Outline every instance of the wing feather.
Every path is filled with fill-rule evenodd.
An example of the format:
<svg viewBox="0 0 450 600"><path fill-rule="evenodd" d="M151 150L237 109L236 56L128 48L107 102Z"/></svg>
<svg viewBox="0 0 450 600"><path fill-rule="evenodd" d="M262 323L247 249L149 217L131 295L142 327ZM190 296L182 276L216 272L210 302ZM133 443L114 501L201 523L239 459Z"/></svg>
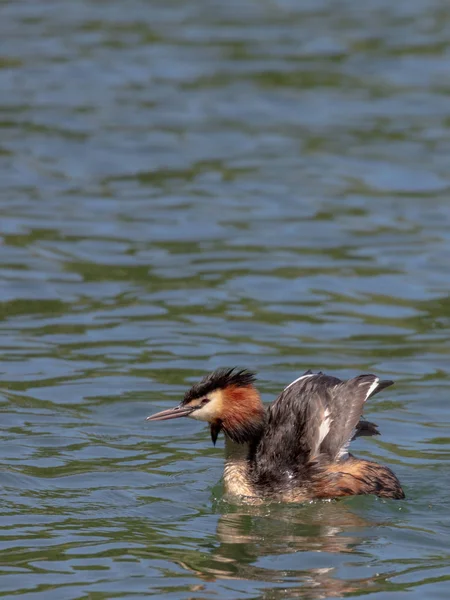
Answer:
<svg viewBox="0 0 450 600"><path fill-rule="evenodd" d="M268 409L267 426L256 450L255 464L261 478L268 479L276 473L296 471L322 455L326 455L331 460L338 460L344 457L351 439L366 430L370 436L378 432L375 425L362 421L370 427L358 426L365 401L394 382L381 380L373 374L361 375L346 381L320 373L307 372L287 386L275 401Z"/></svg>

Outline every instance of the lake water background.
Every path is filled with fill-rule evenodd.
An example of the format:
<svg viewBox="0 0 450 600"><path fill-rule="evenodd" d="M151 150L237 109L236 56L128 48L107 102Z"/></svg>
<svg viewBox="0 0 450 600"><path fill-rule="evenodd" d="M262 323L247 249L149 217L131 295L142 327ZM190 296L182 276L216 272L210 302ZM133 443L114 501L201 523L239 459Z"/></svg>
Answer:
<svg viewBox="0 0 450 600"><path fill-rule="evenodd" d="M157 598L172 600L247 600L315 599L370 595L376 600L448 599L450 582L450 377L450 6L446 0L351 1L341 0L167 1L27 0L0 3L0 413L0 597L30 600ZM404 485L408 499L398 503L369 497L299 506L244 507L225 502L222 488L223 442L213 449L206 427L188 420L146 425L145 416L176 403L189 385L215 367L236 365L256 370L264 400L269 401L306 368L319 369L344 377L367 371L394 379L397 385L371 400L365 415L379 424L383 436L354 443L354 453L392 466Z"/></svg>

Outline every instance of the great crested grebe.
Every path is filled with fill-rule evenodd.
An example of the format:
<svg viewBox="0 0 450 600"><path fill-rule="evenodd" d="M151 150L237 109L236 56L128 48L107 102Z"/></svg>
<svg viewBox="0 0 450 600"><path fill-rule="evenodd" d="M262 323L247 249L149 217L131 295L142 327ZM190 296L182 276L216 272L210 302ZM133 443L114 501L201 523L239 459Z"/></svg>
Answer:
<svg viewBox="0 0 450 600"><path fill-rule="evenodd" d="M251 498L257 501L268 500L286 502L296 502L363 494L372 494L386 498L403 499L405 495L397 478L389 468L374 462L357 458L348 453L348 445L357 436L379 434L376 424L360 420L365 401L394 382L370 374L360 375L346 381L321 373L307 372L287 386L269 407L265 408L254 384L256 375L246 370L218 369L205 377L188 391L179 405L148 417L148 421L159 421L183 417L188 417L209 422L214 445L221 430L225 434L226 456L224 479L226 494Z"/></svg>

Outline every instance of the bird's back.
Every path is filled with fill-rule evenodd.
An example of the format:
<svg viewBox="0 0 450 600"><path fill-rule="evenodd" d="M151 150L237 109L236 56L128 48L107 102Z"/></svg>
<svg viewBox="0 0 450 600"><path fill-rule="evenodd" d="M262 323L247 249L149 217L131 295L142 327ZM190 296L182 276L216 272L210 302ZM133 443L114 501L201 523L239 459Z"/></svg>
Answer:
<svg viewBox="0 0 450 600"><path fill-rule="evenodd" d="M376 426L366 421L360 421L365 400L394 383L390 381L382 381L373 374L361 375L346 381L320 373L315 374L309 371L287 386L273 404L268 408L267 423L261 438L251 454L251 474L256 488L264 495L269 495L286 500L290 496L299 501L313 497L335 497L341 495L365 493L375 493L391 497L404 497L397 479L390 470L377 464L358 460L348 455L347 448L352 438L357 435L371 435L379 433ZM377 481L377 472L384 481ZM383 494L383 489L387 489L389 493Z"/></svg>

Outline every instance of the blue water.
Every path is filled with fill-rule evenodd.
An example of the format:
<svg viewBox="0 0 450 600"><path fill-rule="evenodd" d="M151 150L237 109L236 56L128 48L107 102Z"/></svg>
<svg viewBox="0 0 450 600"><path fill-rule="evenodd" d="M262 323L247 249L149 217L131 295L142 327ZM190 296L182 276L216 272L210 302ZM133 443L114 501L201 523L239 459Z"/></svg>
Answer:
<svg viewBox="0 0 450 600"><path fill-rule="evenodd" d="M450 579L449 459L450 455L450 299L450 174L450 11L445 0L310 1L120 0L2 2L0 9L0 345L0 484L1 488L0 597L39 600L135 598L241 600L321 599L370 594L374 600L447 599ZM222 485L223 441L212 447L207 428L190 420L147 424L145 416L173 405L197 378L216 367L237 365L257 371L265 402L309 367L344 377L372 371L397 383L370 401L365 415L379 425L383 436L353 443L354 454L388 464L402 480L408 499L399 503L368 497L300 506L239 506L224 501Z"/></svg>

